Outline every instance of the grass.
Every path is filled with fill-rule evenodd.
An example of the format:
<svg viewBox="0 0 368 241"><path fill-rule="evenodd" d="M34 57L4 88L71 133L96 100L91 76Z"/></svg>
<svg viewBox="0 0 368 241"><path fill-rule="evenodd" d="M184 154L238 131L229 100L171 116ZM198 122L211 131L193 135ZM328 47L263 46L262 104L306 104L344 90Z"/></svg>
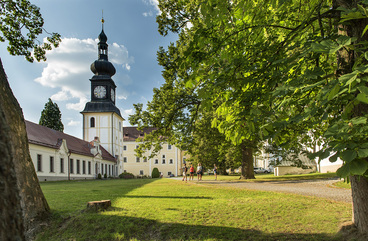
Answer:
<svg viewBox="0 0 368 241"><path fill-rule="evenodd" d="M348 183L344 181L341 181L337 182L333 184L335 187L347 189L351 189L351 184L350 182Z"/></svg>
<svg viewBox="0 0 368 241"><path fill-rule="evenodd" d="M101 180L74 182L52 182L40 183L52 211L49 226L37 236L37 240L339 240L337 233L339 224L351 219L351 204L337 202L321 199L290 194L254 191L199 185L168 179L136 179L132 180ZM102 212L90 212L85 210L87 202L110 199L113 205L109 210Z"/></svg>

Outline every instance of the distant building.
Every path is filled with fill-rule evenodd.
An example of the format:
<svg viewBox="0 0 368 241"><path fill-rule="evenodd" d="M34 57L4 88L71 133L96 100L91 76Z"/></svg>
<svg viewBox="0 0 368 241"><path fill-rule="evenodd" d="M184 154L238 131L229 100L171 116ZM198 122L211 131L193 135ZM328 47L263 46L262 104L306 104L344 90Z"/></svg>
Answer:
<svg viewBox="0 0 368 241"><path fill-rule="evenodd" d="M123 151L124 155L123 160L124 172L130 172L136 175L143 175L150 176L152 172L153 168L158 168L159 172L161 172L163 176L176 176L181 175L180 169L185 161L185 156L183 151L173 145L167 144L163 144L162 149L154 158L141 158L136 156L135 150L141 142L135 142L139 138L143 138L145 134L147 134L154 130L154 128L148 128L140 131L135 127L124 127ZM143 156L148 156L152 153L148 151Z"/></svg>
<svg viewBox="0 0 368 241"><path fill-rule="evenodd" d="M157 157L150 159L138 158L134 150L140 144L136 142L137 138L143 137L145 133L150 133L154 128L147 129L142 132L135 127L123 127L124 120L115 104L116 98L116 86L112 78L116 71L112 63L108 61L108 49L107 38L102 27L99 37L98 50L98 59L91 64L91 70L95 75L90 79L91 85L91 101L87 102L84 109L81 113L83 117L83 140L28 121L26 121L26 126L31 156L39 181L89 179L97 178L99 173L103 177L116 177L123 172L129 172L139 176L150 176L153 168L157 167L163 176L180 175L180 169L185 159L183 152L173 145L164 144L162 150Z"/></svg>
<svg viewBox="0 0 368 241"><path fill-rule="evenodd" d="M116 177L118 176L117 159L102 147L98 138L96 138L90 142L85 141L67 134L27 121L26 122L26 127L28 138L30 153L37 175L40 181L66 180L89 179L97 178L98 174Z"/></svg>

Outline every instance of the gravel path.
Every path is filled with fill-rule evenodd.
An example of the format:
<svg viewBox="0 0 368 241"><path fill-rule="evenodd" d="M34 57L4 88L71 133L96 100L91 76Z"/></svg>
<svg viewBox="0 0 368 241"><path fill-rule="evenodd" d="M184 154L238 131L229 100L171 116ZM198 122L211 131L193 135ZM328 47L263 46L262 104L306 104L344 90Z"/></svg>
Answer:
<svg viewBox="0 0 368 241"><path fill-rule="evenodd" d="M238 188L243 188L253 190L255 190L281 192L291 193L309 196L312 196L329 199L331 200L352 203L351 189L338 188L331 185L339 180L335 179L324 179L322 180L309 180L291 181L269 182L237 182L215 181L208 181L206 180L199 182L199 184L214 185L231 187Z"/></svg>

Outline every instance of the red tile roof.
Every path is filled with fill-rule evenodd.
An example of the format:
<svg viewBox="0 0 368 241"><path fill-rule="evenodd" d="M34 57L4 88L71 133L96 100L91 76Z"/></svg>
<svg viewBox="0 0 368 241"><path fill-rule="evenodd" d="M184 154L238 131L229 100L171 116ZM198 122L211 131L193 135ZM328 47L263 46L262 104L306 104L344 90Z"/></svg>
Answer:
<svg viewBox="0 0 368 241"><path fill-rule="evenodd" d="M153 127L145 128L144 127L143 131L140 131L136 128L138 127L123 127L123 135L124 133L123 141L136 141L137 138L143 138L144 136L144 134L146 134L150 133L156 129L158 129Z"/></svg>
<svg viewBox="0 0 368 241"><path fill-rule="evenodd" d="M91 144L88 142L70 135L51 129L47 127L36 124L26 120L26 127L28 138L29 143L33 144L47 147L55 149L59 149L62 143L62 139L66 140L67 147L71 153L83 155L93 157L94 155L90 152ZM115 158L101 146L102 157L104 160L116 162Z"/></svg>

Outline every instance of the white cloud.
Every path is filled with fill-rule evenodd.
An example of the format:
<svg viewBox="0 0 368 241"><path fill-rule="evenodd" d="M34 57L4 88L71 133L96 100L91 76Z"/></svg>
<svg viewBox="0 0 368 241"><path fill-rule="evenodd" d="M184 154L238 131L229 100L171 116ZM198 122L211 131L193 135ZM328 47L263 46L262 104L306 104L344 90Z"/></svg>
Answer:
<svg viewBox="0 0 368 241"><path fill-rule="evenodd" d="M133 109L126 109L128 110L123 110L123 113L126 115L131 115L133 113Z"/></svg>
<svg viewBox="0 0 368 241"><path fill-rule="evenodd" d="M90 69L90 65L97 59L97 46L98 40L89 39L63 38L59 47L48 52L47 57L47 61L40 77L36 78L35 81L46 87L59 89L57 93L50 98L56 101L66 101L69 102L65 104L67 109L81 111L84 107L89 98L90 90L90 82L89 80L93 75ZM130 64L134 62L134 58L129 56L127 48L125 46L115 43L111 43L109 50L109 61L125 69L130 70Z"/></svg>
<svg viewBox="0 0 368 241"><path fill-rule="evenodd" d="M127 98L127 96L119 95L121 96L117 96L117 99L120 100L126 100Z"/></svg>
<svg viewBox="0 0 368 241"><path fill-rule="evenodd" d="M76 121L73 120L69 121L67 125L70 126L80 126L81 122L80 121Z"/></svg>
<svg viewBox="0 0 368 241"><path fill-rule="evenodd" d="M148 5L154 6L154 10L156 13L156 15L160 14L161 12L158 6L158 0L144 0L142 1ZM143 13L143 16L148 17L150 17L154 15L154 14L151 9L150 11L146 12Z"/></svg>

